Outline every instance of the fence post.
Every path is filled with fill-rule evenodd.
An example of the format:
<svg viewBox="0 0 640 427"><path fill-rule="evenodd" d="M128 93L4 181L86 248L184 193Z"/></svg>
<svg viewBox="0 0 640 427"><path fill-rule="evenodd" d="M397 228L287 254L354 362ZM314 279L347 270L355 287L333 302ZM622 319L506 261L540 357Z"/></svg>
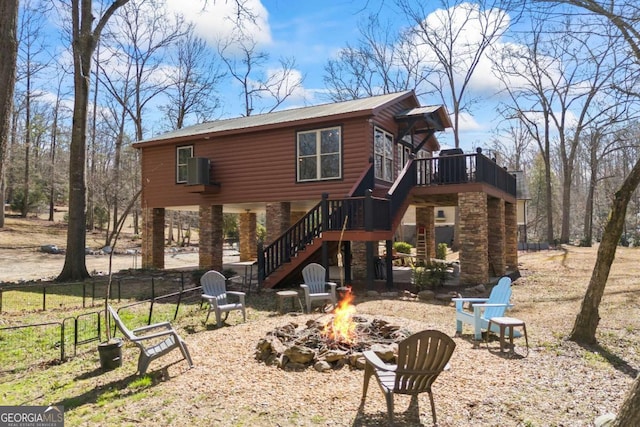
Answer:
<svg viewBox="0 0 640 427"><path fill-rule="evenodd" d="M43 311L46 311L46 286L47 285L43 286Z"/></svg>
<svg viewBox="0 0 640 427"><path fill-rule="evenodd" d="M60 344L61 351L60 358L60 362L64 362L65 358L65 345L64 320L60 325L60 336L61 346ZM77 324L75 328L77 335Z"/></svg>

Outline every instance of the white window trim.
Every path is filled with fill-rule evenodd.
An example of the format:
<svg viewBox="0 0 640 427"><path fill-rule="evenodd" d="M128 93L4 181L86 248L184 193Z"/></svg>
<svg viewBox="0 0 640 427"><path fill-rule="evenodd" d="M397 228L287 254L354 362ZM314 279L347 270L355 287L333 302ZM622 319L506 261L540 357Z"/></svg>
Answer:
<svg viewBox="0 0 640 427"><path fill-rule="evenodd" d="M187 183L188 179L188 170L184 180L179 180L179 175L180 167L182 166L186 169L188 163L180 163L180 151L187 149L190 151L190 156L186 158L193 157L194 152L193 145L186 146L180 146L176 147L176 166L175 175L176 183Z"/></svg>
<svg viewBox="0 0 640 427"><path fill-rule="evenodd" d="M374 129L374 139L373 143L374 145L373 149L374 159L374 165L378 155L375 150L376 136L376 132L380 132L383 134L383 138L390 136L393 145L394 135L388 132L381 128L376 126ZM394 147L392 147L391 152L391 159L392 166L390 171L392 175L394 174L395 159L394 158ZM393 176L388 179L379 176L375 176L374 172L374 178L387 182L393 182L395 178ZM383 149L382 158L382 162L381 169L384 174L384 164L386 160L390 160L386 156L386 154ZM375 167L374 170L375 173Z"/></svg>
<svg viewBox="0 0 640 427"><path fill-rule="evenodd" d="M312 182L334 180L342 178L342 130L340 126L329 127L309 130L299 131L296 134L296 182ZM339 136L338 159L338 175L333 177L328 177L324 178L320 176L321 170L321 162L322 154L320 150L321 146L321 132L328 130L336 130ZM312 156L300 156L300 142L299 138L301 134L306 134L308 133L316 133L316 177L311 179L302 179L300 176L300 160L303 158ZM336 154L334 153L323 153L326 154Z"/></svg>

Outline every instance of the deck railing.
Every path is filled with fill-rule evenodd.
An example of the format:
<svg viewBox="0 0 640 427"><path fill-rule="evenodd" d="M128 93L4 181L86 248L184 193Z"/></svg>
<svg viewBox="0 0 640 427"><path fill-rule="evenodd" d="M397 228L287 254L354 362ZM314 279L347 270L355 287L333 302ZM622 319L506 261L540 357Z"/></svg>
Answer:
<svg viewBox="0 0 640 427"><path fill-rule="evenodd" d="M259 280L263 280L283 264L288 262L324 231L358 230L371 231L389 231L394 218L415 186L425 186L472 183L473 182L486 183L515 196L516 192L516 178L482 154L470 154L468 155L452 155L426 159L413 159L408 162L384 199L372 197L371 190L364 191L364 196L328 200L327 194L323 194L321 201L277 239L266 247L258 246L258 270ZM372 168L364 176L363 180L372 181ZM362 186L358 185L356 193L361 193Z"/></svg>
<svg viewBox="0 0 640 427"><path fill-rule="evenodd" d="M416 186L425 186L473 183L486 183L514 196L516 195L516 178L505 169L501 167L494 161L481 154L461 154L414 160L416 164Z"/></svg>

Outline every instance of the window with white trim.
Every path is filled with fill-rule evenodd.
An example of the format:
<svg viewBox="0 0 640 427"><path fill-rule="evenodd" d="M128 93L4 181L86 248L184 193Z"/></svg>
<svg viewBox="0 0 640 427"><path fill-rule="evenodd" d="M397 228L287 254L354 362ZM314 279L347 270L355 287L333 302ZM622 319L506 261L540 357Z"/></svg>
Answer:
<svg viewBox="0 0 640 427"><path fill-rule="evenodd" d="M374 130L374 170L375 178L391 182L394 180L393 159L393 135L377 127Z"/></svg>
<svg viewBox="0 0 640 427"><path fill-rule="evenodd" d="M176 148L176 183L187 183L188 173L187 164L189 158L193 157L193 146L181 146Z"/></svg>
<svg viewBox="0 0 640 427"><path fill-rule="evenodd" d="M302 131L297 133L297 182L325 180L341 178L342 165L341 162L341 131L340 127L334 127L307 131Z"/></svg>

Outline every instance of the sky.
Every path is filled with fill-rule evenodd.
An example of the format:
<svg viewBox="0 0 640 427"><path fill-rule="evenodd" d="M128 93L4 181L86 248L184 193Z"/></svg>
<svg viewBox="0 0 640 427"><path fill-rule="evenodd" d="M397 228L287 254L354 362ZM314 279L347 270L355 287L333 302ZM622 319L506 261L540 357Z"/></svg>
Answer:
<svg viewBox="0 0 640 427"><path fill-rule="evenodd" d="M407 20L396 8L393 0L297 0L243 0L256 16L255 23L246 25L245 29L258 43L258 48L270 55L270 61L266 66L270 72L277 72L278 60L283 57L295 58L295 76L304 76L302 86L281 108L292 108L330 102L323 79L327 62L335 58L340 50L348 45L356 46L360 37L359 26L373 13L378 13L382 22L390 23L392 29L397 31L408 26ZM500 118L495 109L500 98L497 94L501 86L491 69L490 62L483 57L471 82L470 88L478 100L470 114L464 114L459 127L462 148L467 152L479 147L487 148L495 135L493 131L500 123ZM234 12L235 0L165 0L168 12L178 13L195 25L195 33L215 49L219 40L230 35L234 26L229 18ZM219 118L237 117L244 112L240 96L240 86L229 79L219 86L218 95L222 102L222 109L216 113ZM431 27L437 27L440 2L415 0L424 7L424 18ZM148 137L166 131L166 123L157 115L154 124L147 120ZM453 146L452 132L448 131L437 135L444 149ZM421 105L438 105L443 103L441 99L420 97ZM479 36L472 26L465 35L470 41ZM501 38L497 44L509 43ZM161 101L152 107L157 111ZM451 105L444 106L451 112ZM54 25L65 24L58 21Z"/></svg>

